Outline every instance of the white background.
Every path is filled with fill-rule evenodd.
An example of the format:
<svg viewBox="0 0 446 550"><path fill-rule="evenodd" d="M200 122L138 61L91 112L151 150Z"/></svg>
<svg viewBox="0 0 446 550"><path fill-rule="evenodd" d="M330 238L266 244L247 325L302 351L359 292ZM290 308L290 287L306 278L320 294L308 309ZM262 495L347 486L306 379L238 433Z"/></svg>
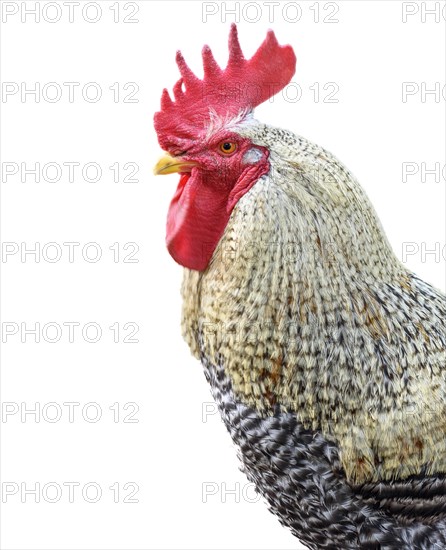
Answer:
<svg viewBox="0 0 446 550"><path fill-rule="evenodd" d="M423 9L444 8L445 2L351 1L319 4L319 23L314 2L283 3L271 14L265 2L238 3L239 14L223 14L224 4L180 1L100 2L87 8L82 0L69 23L69 7L61 2L3 2L1 50L2 93L2 319L3 323L1 451L3 493L1 549L288 549L301 547L261 502L250 502L254 495L241 472L228 434L216 414L203 418L203 407L212 411L211 397L198 362L192 358L179 333L181 268L170 258L164 246L165 216L178 176L153 177L151 168L161 153L151 121L163 87L171 88L178 77L174 54L180 47L190 65L201 76L200 47L208 42L220 64L226 63L229 23L238 19L240 41L247 57L252 55L271 26L281 43L292 43L297 56L297 70L287 102L282 93L256 110L257 119L295 131L331 150L354 172L373 201L394 249L410 268L437 287L445 288L445 177L422 176L422 168L445 167L444 98L421 94L428 89L443 88L445 81L445 12L428 15ZM21 162L29 169L35 164L57 163L64 168L60 180L53 183L22 172ZM96 163L102 167L102 178L96 183L85 181L78 166L72 183L63 162ZM102 338L95 344L82 339L81 329L87 323L96 323L102 328ZM90 102L82 98L82 88L92 81L103 91L100 101ZM93 242L103 251L99 262L82 259L83 245ZM323 86L330 82L338 85L337 103L325 103ZM137 182L122 182L126 162L138 165ZM94 489L84 499L81 489L89 482L102 489L102 497L93 504ZM139 246L134 263L123 262L126 242ZM21 322L29 329L40 322L40 344L21 330ZM138 324L137 343L123 343L130 330L125 323ZM63 329L58 343L47 342L57 334L45 323L56 323ZM131 491L126 483L137 484L136 502L122 502ZM132 423L122 421L136 406L123 410L128 402L139 406ZM40 483L40 502L23 490ZM64 242L79 242L71 263ZM71 344L65 322L79 322ZM49 262L58 249L44 246L55 242L63 252L59 262ZM59 101L50 102L58 87L42 87L53 81L63 90ZM114 182L110 165L121 164L120 182ZM101 420L91 422L96 410L84 406L92 401L102 412ZM63 82L77 82L72 103ZM40 257L19 254L39 243ZM20 414L40 403L40 417ZM402 89L406 81L415 92L403 101ZM66 402L79 403L70 422ZM110 485L120 484L119 502L115 503ZM20 95L40 82L40 94ZM79 483L70 502L67 482ZM116 243L121 253L118 263L109 247ZM113 323L120 324L119 342L114 343ZM122 101L135 87L139 86L132 103ZM37 7L41 22L23 11ZM403 180L403 162L415 173ZM293 102L297 85L301 86L302 98ZM314 96L315 82L322 91L318 102ZM206 487L215 494L202 498ZM60 421L51 421L60 407ZM19 173L7 176L16 164ZM5 337L16 326L20 332ZM218 13L204 17L203 10ZM125 16L139 22L124 22Z"/></svg>

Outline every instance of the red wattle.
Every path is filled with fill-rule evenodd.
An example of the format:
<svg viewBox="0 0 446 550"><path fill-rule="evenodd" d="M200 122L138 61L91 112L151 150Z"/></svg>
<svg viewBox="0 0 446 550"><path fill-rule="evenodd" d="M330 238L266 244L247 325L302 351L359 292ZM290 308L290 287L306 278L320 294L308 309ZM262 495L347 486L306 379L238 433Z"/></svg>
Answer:
<svg viewBox="0 0 446 550"><path fill-rule="evenodd" d="M238 201L254 184L260 177L269 171L268 162L257 165L251 165L243 172L233 189L223 189L211 181L205 181L201 170L194 168L190 174L182 174L176 191L169 208L167 222L166 244L170 254L176 262L187 268L202 271L206 269L218 243L223 234L234 207Z"/></svg>

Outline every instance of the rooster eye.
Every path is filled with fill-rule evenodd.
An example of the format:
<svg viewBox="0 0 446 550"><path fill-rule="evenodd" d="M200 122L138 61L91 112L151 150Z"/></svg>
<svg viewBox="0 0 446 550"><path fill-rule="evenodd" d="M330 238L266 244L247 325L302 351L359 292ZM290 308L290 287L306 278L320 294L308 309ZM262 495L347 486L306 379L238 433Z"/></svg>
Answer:
<svg viewBox="0 0 446 550"><path fill-rule="evenodd" d="M223 142L219 144L219 149L223 154L228 155L229 155L235 152L237 148L237 144L233 142Z"/></svg>

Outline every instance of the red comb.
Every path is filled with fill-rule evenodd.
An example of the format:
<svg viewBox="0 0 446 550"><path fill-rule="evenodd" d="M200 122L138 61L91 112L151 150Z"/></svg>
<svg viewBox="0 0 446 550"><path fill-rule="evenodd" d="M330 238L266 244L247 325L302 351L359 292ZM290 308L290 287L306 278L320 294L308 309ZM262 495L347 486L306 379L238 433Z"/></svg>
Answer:
<svg viewBox="0 0 446 550"><path fill-rule="evenodd" d="M296 58L291 46L280 46L272 30L268 31L266 38L250 60L244 58L238 39L236 26L233 22L230 29L229 42L229 59L226 69L222 70L216 62L209 47L205 45L202 51L204 74L203 80L199 79L186 64L181 52L177 52L176 61L182 76L173 88L175 102L170 97L168 91L164 88L161 100L161 110L155 114L154 123L160 145L163 149L180 148L184 140L197 139L197 133L204 130L209 121L210 110L222 117L236 116L242 111L248 112L280 91L289 83L295 71Z"/></svg>

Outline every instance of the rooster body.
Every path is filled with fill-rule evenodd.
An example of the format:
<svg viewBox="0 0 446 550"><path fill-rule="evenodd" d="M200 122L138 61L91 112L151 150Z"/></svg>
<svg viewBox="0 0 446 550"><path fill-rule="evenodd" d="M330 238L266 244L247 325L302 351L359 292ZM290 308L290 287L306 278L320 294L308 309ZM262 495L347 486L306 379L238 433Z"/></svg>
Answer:
<svg viewBox="0 0 446 550"><path fill-rule="evenodd" d="M329 152L287 131L258 123L250 110L242 106L237 113L211 110L202 130L202 117L188 117L188 125L167 133L163 117L154 120L162 146L175 155L157 166L158 174L178 166L183 175L169 213L167 246L175 259L184 266L182 330L194 355L200 359L225 423L239 451L244 470L282 522L310 548L443 550L446 545L446 339L445 331L446 297L406 269L393 253L370 202L352 174ZM230 43L233 63L244 63L233 26ZM188 133L194 120L200 130L199 140L187 146ZM179 57L179 65L186 80L192 78ZM177 102L183 98L177 86Z"/></svg>

